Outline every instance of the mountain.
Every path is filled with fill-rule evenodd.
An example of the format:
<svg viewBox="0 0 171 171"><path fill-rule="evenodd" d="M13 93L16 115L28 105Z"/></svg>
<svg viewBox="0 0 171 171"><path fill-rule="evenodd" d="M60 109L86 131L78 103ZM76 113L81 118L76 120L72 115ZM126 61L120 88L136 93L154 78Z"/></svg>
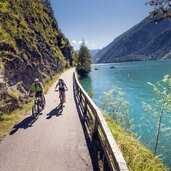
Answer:
<svg viewBox="0 0 171 171"><path fill-rule="evenodd" d="M27 103L28 99L28 94L31 85L36 76L38 78L45 84L49 80L57 73L63 70L65 66L72 63L72 56L73 50L69 42L59 28L57 22L54 17L52 10L49 5L46 4L45 1L39 0L2 0L0 3L0 106L0 117L3 112L10 112L17 108L19 108L21 103Z"/></svg>
<svg viewBox="0 0 171 171"><path fill-rule="evenodd" d="M95 58L96 54L101 50L99 49L92 49L94 50L89 50L90 54L92 58L93 64L95 62Z"/></svg>
<svg viewBox="0 0 171 171"><path fill-rule="evenodd" d="M89 50L90 54L92 58L93 64L95 62L95 58L96 54L101 50L99 49L92 49L94 50Z"/></svg>
<svg viewBox="0 0 171 171"><path fill-rule="evenodd" d="M96 54L101 50L99 49L92 49L94 50L89 50L91 56L94 58Z"/></svg>
<svg viewBox="0 0 171 171"><path fill-rule="evenodd" d="M150 22L150 17L147 17L142 21L138 24L133 27L132 28L115 39L108 45L97 53L95 57L95 62L98 63L118 62L137 61L150 60L154 60L162 58L167 58L171 57L171 20L167 19L162 21L157 24L153 23Z"/></svg>

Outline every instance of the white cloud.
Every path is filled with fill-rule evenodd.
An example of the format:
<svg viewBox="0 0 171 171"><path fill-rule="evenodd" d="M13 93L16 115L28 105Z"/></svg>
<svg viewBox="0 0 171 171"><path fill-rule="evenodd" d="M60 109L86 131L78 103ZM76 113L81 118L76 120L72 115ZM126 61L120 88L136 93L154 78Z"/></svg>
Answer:
<svg viewBox="0 0 171 171"><path fill-rule="evenodd" d="M78 44L82 44L84 42L82 41L78 41ZM88 42L89 41L84 41L87 46Z"/></svg>
<svg viewBox="0 0 171 171"><path fill-rule="evenodd" d="M72 40L72 43L75 44L77 43L76 40Z"/></svg>
<svg viewBox="0 0 171 171"><path fill-rule="evenodd" d="M92 47L95 48L97 46L94 44L92 44Z"/></svg>
<svg viewBox="0 0 171 171"><path fill-rule="evenodd" d="M82 41L78 41L78 44L82 44Z"/></svg>

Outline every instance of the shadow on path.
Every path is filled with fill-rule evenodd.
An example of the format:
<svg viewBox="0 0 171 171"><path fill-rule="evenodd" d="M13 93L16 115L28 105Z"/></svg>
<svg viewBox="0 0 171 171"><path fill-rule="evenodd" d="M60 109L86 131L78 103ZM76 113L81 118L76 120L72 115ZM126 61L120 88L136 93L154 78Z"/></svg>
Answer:
<svg viewBox="0 0 171 171"><path fill-rule="evenodd" d="M97 148L97 144L94 142L94 138L92 137L91 139L89 133L88 134L87 127L85 125L86 117L85 119L84 110L84 106L82 106L81 102L80 104L80 99L76 88L75 86L75 82L73 83L74 99L76 106L77 111L79 115L79 117L83 130L87 145L91 159L93 167L93 171L100 171L99 165L98 160L99 162L99 157L97 156L99 156Z"/></svg>
<svg viewBox="0 0 171 171"><path fill-rule="evenodd" d="M47 118L45 119L50 119L54 116L57 117L61 115L62 115L63 110L61 109L60 104L58 106L51 111L49 111L51 112L47 114Z"/></svg>
<svg viewBox="0 0 171 171"><path fill-rule="evenodd" d="M10 135L11 135L15 134L18 130L19 129L26 129L30 127L32 127L33 123L39 118L34 118L31 116L28 117L23 120L18 124L14 126L12 130L9 134Z"/></svg>

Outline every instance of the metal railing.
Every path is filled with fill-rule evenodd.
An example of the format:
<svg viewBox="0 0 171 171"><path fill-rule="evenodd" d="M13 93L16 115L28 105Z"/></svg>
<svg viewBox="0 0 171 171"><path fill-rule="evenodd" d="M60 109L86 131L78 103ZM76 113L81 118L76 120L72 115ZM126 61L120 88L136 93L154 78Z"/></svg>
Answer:
<svg viewBox="0 0 171 171"><path fill-rule="evenodd" d="M103 170L108 170L115 171L113 170L122 171L127 171L129 170L124 159L122 154L115 140L114 139L112 134L101 112L95 104L82 87L79 82L74 72L73 78L74 76L74 91L76 102L81 112L83 123L84 121L84 126L86 130L88 133L89 139L92 141L95 136L97 138L96 139L102 148L103 153L103 157L102 157L105 164L105 166L103 166L108 168Z"/></svg>

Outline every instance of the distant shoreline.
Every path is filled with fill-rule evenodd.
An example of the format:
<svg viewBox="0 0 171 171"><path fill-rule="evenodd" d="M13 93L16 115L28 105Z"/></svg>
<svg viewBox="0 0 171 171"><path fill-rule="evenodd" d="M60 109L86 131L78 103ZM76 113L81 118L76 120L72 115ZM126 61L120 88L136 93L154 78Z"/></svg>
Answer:
<svg viewBox="0 0 171 171"><path fill-rule="evenodd" d="M170 62L171 59L170 58L164 59L160 58L162 59L158 59L146 60L141 60L129 61L125 61L121 62L123 61L117 62L108 62L96 63L92 63L92 65L101 65L104 64L102 65L107 64L113 64L126 63L132 63L145 62L159 61L165 61L169 60Z"/></svg>

